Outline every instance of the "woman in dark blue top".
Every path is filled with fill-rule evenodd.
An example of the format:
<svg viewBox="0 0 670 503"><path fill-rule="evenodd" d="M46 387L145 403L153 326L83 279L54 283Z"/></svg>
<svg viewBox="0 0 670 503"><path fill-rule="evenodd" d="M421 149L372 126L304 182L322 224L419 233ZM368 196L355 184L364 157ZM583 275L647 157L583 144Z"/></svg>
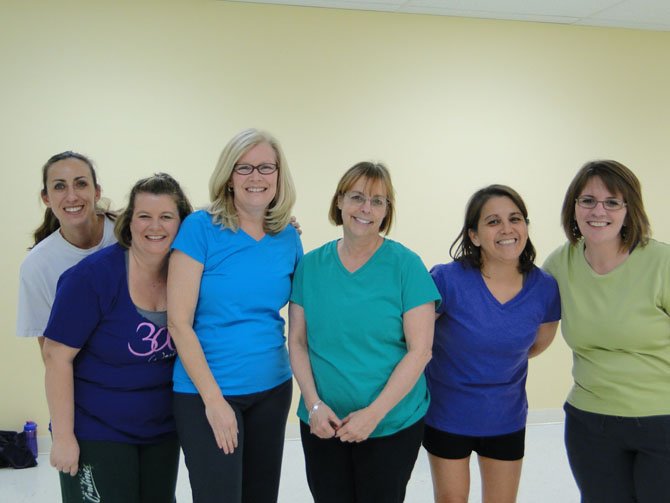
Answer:
<svg viewBox="0 0 670 503"><path fill-rule="evenodd" d="M51 464L59 470L63 501L150 502L174 502L179 450L171 408L171 376L176 351L167 331L166 297L167 263L170 247L181 222L191 211L191 206L176 181L168 175L158 174L139 181L132 189L128 206L118 219L115 228L118 243L89 256L61 276L49 322L45 332L46 391L52 422L53 442L51 452Z"/></svg>

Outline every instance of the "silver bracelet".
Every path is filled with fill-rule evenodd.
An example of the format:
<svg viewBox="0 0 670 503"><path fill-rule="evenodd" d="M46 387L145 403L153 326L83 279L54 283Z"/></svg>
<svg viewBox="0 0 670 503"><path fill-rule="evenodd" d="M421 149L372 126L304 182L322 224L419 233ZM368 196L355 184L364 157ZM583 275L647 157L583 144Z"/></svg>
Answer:
<svg viewBox="0 0 670 503"><path fill-rule="evenodd" d="M316 413L319 407L319 405L323 403L322 400L317 400L319 401L315 402L308 414L308 422L311 422L312 415Z"/></svg>

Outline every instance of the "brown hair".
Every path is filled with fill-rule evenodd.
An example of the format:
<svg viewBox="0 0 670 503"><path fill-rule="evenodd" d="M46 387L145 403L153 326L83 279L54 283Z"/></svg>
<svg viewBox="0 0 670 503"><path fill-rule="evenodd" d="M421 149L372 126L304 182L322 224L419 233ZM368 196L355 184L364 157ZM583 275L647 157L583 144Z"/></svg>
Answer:
<svg viewBox="0 0 670 503"><path fill-rule="evenodd" d="M582 236L575 219L575 208L576 200L590 179L596 177L600 179L608 190L613 193L620 193L626 203L627 213L621 232L621 251L630 251L638 245L645 246L648 242L651 235L651 227L643 205L640 182L631 170L621 163L613 160L596 160L585 163L574 177L568 188L563 202L561 214L561 223L568 240L573 244L577 243Z"/></svg>
<svg viewBox="0 0 670 503"><path fill-rule="evenodd" d="M454 260L466 263L472 267L481 270L482 264L481 250L472 242L469 232L471 230L477 230L482 208L491 197L507 197L518 207L527 223L529 222L527 209L521 196L512 188L504 185L494 184L481 189L474 193L470 198L466 206L464 224L458 236L449 248L449 254ZM533 268L536 252L529 236L526 245L519 258L518 269L520 273L527 273Z"/></svg>
<svg viewBox="0 0 670 503"><path fill-rule="evenodd" d="M54 155L48 159L42 168L42 178L43 186L41 192L42 197L47 195L47 180L50 167L57 162L68 159L76 159L82 161L89 167L94 186L95 188L99 188L96 172L92 162L88 157L80 153L70 151L66 151ZM31 248L50 235L61 226L60 222L56 217L51 208L47 207L45 210L43 221L33 233L34 242ZM102 213L107 217L113 220L115 219L115 214L108 211L104 206L98 206L97 210Z"/></svg>
<svg viewBox="0 0 670 503"><path fill-rule="evenodd" d="M119 244L125 248L129 248L132 240L130 225L134 211L135 205L135 198L140 193L148 193L156 195L168 195L172 196L176 205L181 223L193 210L191 204L185 195L182 189L176 180L166 173L157 173L152 176L139 180L133 187L130 192L128 205L119 215L116 221L114 232Z"/></svg>
<svg viewBox="0 0 670 503"><path fill-rule="evenodd" d="M329 212L329 219L331 223L338 226L343 224L342 213L338 205L339 199L348 191L362 178L374 182L380 182L387 192L386 198L388 202L387 211L385 216L380 225L380 232L387 236L390 231L394 220L395 208L395 193L391 179L390 172L383 164L374 162L364 161L356 164L346 171L338 183L336 191L331 201Z"/></svg>

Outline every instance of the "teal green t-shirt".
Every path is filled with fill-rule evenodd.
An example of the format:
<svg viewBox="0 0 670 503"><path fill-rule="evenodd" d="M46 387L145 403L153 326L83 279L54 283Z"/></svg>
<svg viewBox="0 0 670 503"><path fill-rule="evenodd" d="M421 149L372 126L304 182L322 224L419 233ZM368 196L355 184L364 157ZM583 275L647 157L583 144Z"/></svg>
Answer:
<svg viewBox="0 0 670 503"><path fill-rule="evenodd" d="M303 307L305 314L309 355L315 382L320 397L341 418L370 404L381 393L394 369L408 351L403 331L403 313L426 303L439 300L440 296L431 277L418 255L397 242L386 239L366 264L351 274L343 265L337 253L337 241L330 242L304 256L295 271L291 301ZM373 432L371 437L387 436L412 425L424 416L430 401L424 377L422 374L415 386L384 418ZM308 413L301 397L297 415L303 422L308 423Z"/></svg>
<svg viewBox="0 0 670 503"><path fill-rule="evenodd" d="M583 241L575 245L567 243L552 253L542 267L558 281L562 307L561 332L573 352L573 369L574 385L568 397L568 403L581 410L602 414L626 417L637 417L670 414L670 245L651 240L646 247L637 247L623 263L609 273L601 275L592 270L585 258Z"/></svg>

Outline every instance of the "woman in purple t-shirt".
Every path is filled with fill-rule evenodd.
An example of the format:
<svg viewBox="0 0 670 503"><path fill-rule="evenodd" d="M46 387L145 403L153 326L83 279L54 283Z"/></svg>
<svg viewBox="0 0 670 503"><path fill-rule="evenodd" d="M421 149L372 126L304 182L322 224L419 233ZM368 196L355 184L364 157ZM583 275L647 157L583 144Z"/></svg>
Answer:
<svg viewBox="0 0 670 503"><path fill-rule="evenodd" d="M424 445L429 455L436 501L467 501L470 485L469 461L472 451L477 452L482 480L483 502L495 493L496 502L516 502L524 448L527 405L525 386L529 358L542 352L553 340L560 315L560 301L556 281L534 265L535 250L528 236L528 215L523 199L512 189L502 185L492 185L476 192L468 202L463 228L449 251L454 262L435 266L431 272L443 300L438 308L432 359L425 371L432 402L425 418Z"/></svg>
<svg viewBox="0 0 670 503"><path fill-rule="evenodd" d="M170 503L174 500L179 455L179 448L171 408L171 380L175 349L167 330L166 297L167 264L170 247L181 222L191 211L191 206L177 182L167 174L158 174L139 181L131 191L128 206L117 220L115 230L118 243L89 256L61 276L45 336L44 351L47 399L52 420L53 443L50 456L52 465L60 472L61 491L63 502L88 501L146 501Z"/></svg>

